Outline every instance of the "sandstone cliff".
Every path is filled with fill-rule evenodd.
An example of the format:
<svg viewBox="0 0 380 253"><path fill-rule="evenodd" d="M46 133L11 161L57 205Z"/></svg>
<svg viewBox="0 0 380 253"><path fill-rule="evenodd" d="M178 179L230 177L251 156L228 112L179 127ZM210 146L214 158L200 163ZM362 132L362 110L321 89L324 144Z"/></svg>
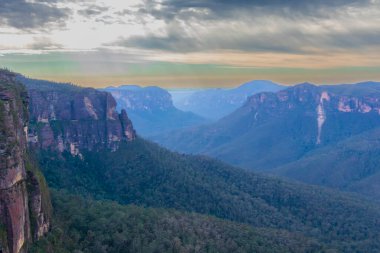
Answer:
<svg viewBox="0 0 380 253"><path fill-rule="evenodd" d="M121 141L134 139L136 135L131 122L123 109L119 115L116 111L116 103L111 94L90 88L82 88L68 84L58 84L45 81L34 80L21 77L21 81L26 85L30 98L30 126L28 140L31 145L44 149L49 149L61 152L67 151L76 156L81 156L81 150L97 150L103 148L107 148L113 150L117 149Z"/></svg>
<svg viewBox="0 0 380 253"><path fill-rule="evenodd" d="M28 96L23 86L15 80L15 75L5 70L0 70L0 252L7 252L11 253L26 252L30 243L41 236L48 231L50 224L50 213L51 209L49 196L43 176L39 172L36 166L32 166L27 153L27 143L26 139L28 120Z"/></svg>
<svg viewBox="0 0 380 253"><path fill-rule="evenodd" d="M296 114L304 118L308 117L311 122L316 122L309 130L314 136L314 143L317 145L334 141L356 134L380 125L380 98L378 90L369 91L361 87L365 84L357 84L355 87L361 88L362 94L358 94L354 92L349 92L350 86L344 87L317 86L305 83L294 87L274 93L260 93L249 98L243 108L253 116L253 124L258 124L258 122L271 120L275 117L289 113ZM339 90L340 87L343 91Z"/></svg>

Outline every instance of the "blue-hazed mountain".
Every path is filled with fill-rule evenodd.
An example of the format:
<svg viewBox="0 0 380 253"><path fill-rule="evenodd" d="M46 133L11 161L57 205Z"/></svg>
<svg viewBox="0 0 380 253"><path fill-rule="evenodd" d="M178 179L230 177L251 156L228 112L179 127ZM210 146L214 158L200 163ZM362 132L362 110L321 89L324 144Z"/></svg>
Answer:
<svg viewBox="0 0 380 253"><path fill-rule="evenodd" d="M193 94L200 91L205 90L204 88L174 88L170 89L167 89L170 94L171 94L174 106L181 105L182 101L186 99Z"/></svg>
<svg viewBox="0 0 380 253"><path fill-rule="evenodd" d="M173 132L167 135L154 137L156 141L174 150L189 153L207 154L236 165L255 170L275 172L304 182L330 186L365 193L370 193L375 199L380 199L379 194L374 194L377 188L380 168L376 165L380 162L378 138L378 134L380 127L380 83L367 82L352 85L320 86L305 83L274 93L269 92L257 94L249 98L243 106L231 114L215 123L205 126Z"/></svg>
<svg viewBox="0 0 380 253"><path fill-rule="evenodd" d="M356 114L357 127L351 130L357 129L353 133L348 135L348 137L338 141L329 143L308 153L297 160L278 167L273 171L274 173L308 183L333 187L343 190L353 191L375 200L380 200L380 129L378 121L380 94L380 83L376 82L365 82L352 85L340 85L325 87L328 91L340 95L345 98L349 98L346 103L340 103L338 109L347 114ZM341 126L337 131L341 131L345 128ZM355 112L355 108L359 108L359 110Z"/></svg>
<svg viewBox="0 0 380 253"><path fill-rule="evenodd" d="M111 93L117 102L117 110L125 109L132 120L137 131L141 135L146 137L176 129L193 126L206 122L206 120L201 117L190 112L185 112L174 107L170 94L165 90L161 88L152 86L150 87L140 87L136 85L124 85L117 87L110 87L103 89L103 90Z"/></svg>
<svg viewBox="0 0 380 253"><path fill-rule="evenodd" d="M260 92L274 92L286 88L270 81L260 80L255 81L248 82L236 88L226 89L219 88L207 89L183 92L172 92L172 96L179 96L175 103L176 107L184 111L189 111L202 116L206 118L215 120L227 115L243 105L247 98L250 96Z"/></svg>

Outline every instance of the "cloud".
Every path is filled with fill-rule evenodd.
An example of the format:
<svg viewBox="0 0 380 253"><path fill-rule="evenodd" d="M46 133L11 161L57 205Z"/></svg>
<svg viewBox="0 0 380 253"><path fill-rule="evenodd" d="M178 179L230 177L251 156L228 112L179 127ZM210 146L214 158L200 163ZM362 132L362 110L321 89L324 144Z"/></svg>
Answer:
<svg viewBox="0 0 380 253"><path fill-rule="evenodd" d="M216 50L233 50L253 52L281 52L301 54L327 53L332 50L359 50L368 46L378 46L380 42L380 5L378 1L338 0L318 0L312 1L290 0L258 0L254 1L242 0L233 1L221 0L191 0L187 1L173 0L165 0L161 2L147 0L140 6L139 13L147 18L152 17L158 20L165 20L164 25L159 29L149 32L144 36L136 36L120 38L113 44L117 46L143 48L182 53Z"/></svg>
<svg viewBox="0 0 380 253"><path fill-rule="evenodd" d="M215 65L219 62L225 64L234 61L234 65L255 66L273 64L277 61L284 65L297 58L296 66L301 66L305 62L309 63L317 59L319 66L327 59L345 55L362 55L368 57L379 56L380 48L380 0L315 0L311 1L299 0L169 0L131 0L125 1L111 0L0 0L0 31L1 41L0 50L16 51L23 50L33 54L42 51L94 51L107 50L93 56L94 59L100 55L102 60L106 59L106 54L116 58L112 52L127 52L133 61L177 61L199 63L212 61ZM356 60L343 59L351 64L356 64ZM332 61L331 65L345 63Z"/></svg>
<svg viewBox="0 0 380 253"><path fill-rule="evenodd" d="M36 50L56 50L63 49L63 45L53 42L50 38L44 37L35 37L34 40L34 42L27 45L28 50L29 49Z"/></svg>
<svg viewBox="0 0 380 253"><path fill-rule="evenodd" d="M71 11L67 8L60 8L51 3L55 1L50 1L46 0L42 1L12 0L0 0L0 26L4 27L5 26L13 27L19 29L40 29L47 28L47 25L64 25L65 21L69 16Z"/></svg>
<svg viewBox="0 0 380 253"><path fill-rule="evenodd" d="M84 9L79 10L78 13L86 17L98 16L99 15L103 14L110 9L109 7L105 6L101 6L92 4L88 6Z"/></svg>
<svg viewBox="0 0 380 253"><path fill-rule="evenodd" d="M228 50L250 51L263 52L287 52L300 53L304 52L303 45L306 39L298 39L303 36L302 31L292 30L287 30L272 32L253 30L249 29L246 24L240 24L240 28L238 32L236 30L236 24L225 25L227 24L217 25L205 31L198 30L195 26L188 25L184 27L176 23L172 23L166 27L165 33L161 35L151 34L144 36L135 36L128 38L121 38L113 44L117 46L132 47L160 50L183 53L201 51ZM286 36L288 40L280 40Z"/></svg>
<svg viewBox="0 0 380 253"><path fill-rule="evenodd" d="M134 36L127 38L121 38L110 45L125 47L130 47L150 49L156 49L169 51L186 52L196 51L201 49L202 44L193 37L189 35L185 34L185 31L180 29L182 28L176 24L172 23L166 27L166 34L162 35L157 35L151 34L144 36Z"/></svg>
<svg viewBox="0 0 380 253"><path fill-rule="evenodd" d="M186 1L178 0L164 0L159 2L155 0L145 0L143 5L140 6L140 12L143 13L152 15L160 19L171 20L175 18L184 18L199 17L203 9L203 17L208 19L235 18L237 13L246 12L268 12L272 13L276 12L285 15L296 15L300 14L313 16L318 14L319 16L323 12L347 6L358 6L367 4L372 2L369 0L315 0L311 1L299 0L237 0L233 1L227 0L190 0Z"/></svg>

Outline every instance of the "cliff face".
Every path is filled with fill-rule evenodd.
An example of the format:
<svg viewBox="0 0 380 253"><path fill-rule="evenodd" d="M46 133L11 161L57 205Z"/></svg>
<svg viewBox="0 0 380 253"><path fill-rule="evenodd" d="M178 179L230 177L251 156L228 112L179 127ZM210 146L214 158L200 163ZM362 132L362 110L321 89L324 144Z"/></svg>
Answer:
<svg viewBox="0 0 380 253"><path fill-rule="evenodd" d="M253 122L257 125L260 121L268 121L280 115L295 114L315 122L309 130L315 137L315 143L317 145L330 142L368 130L376 126L380 126L380 95L371 93L355 94L338 92L336 87L320 86L320 87L309 84L302 84L292 88L280 91L276 93L261 93L250 97L244 107L249 113L254 116Z"/></svg>
<svg viewBox="0 0 380 253"><path fill-rule="evenodd" d="M272 114L276 114L291 110L301 106L304 111L310 110L316 112L320 110L317 106L324 104L323 108L331 112L356 113L374 113L380 116L380 94L377 95L368 93L366 94L342 94L342 92L337 92L336 87L320 86L313 86L315 85L305 83L276 93L261 93L250 97L244 107L249 107L254 110L260 110L268 112L272 111Z"/></svg>
<svg viewBox="0 0 380 253"><path fill-rule="evenodd" d="M102 148L107 148L113 150L118 148L120 141L134 139L136 135L131 122L123 109L119 115L116 111L116 103L111 94L88 88L89 89L80 88L72 85L41 82L34 80L32 84L25 78L24 82L28 90L30 98L30 127L28 137L29 143L43 149L49 149L61 152L67 151L76 156L81 156L81 150L96 150Z"/></svg>
<svg viewBox="0 0 380 253"><path fill-rule="evenodd" d="M30 163L27 154L27 144L26 140L28 120L27 102L28 100L27 94L23 86L15 81L15 75L5 70L0 70L0 250L3 252L26 252L29 244L32 242L33 238L37 239L41 236L49 229L50 219L50 200L46 188L40 188L44 182L42 175L37 176L38 171L36 167L31 167L27 172L27 164ZM29 192L32 186L33 190Z"/></svg>

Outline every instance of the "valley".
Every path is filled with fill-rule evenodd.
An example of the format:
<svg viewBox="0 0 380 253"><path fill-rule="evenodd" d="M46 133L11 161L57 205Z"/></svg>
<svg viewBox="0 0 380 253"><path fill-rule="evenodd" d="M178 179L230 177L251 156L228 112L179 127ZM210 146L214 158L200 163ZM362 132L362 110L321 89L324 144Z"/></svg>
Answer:
<svg viewBox="0 0 380 253"><path fill-rule="evenodd" d="M80 1L58 0L0 0L0 253L380 253L380 0L261 1L229 0L92 0Z"/></svg>
<svg viewBox="0 0 380 253"><path fill-rule="evenodd" d="M186 239L189 235L200 244L211 243L211 238L203 236L198 238L193 235L196 224L206 218L213 230L229 231L239 226L244 226L228 236L245 252L249 248L264 252L271 247L286 251L325 250L351 251L363 249L374 252L378 249L380 213L376 204L345 193L288 181L275 177L253 173L204 156L186 155L172 152L136 135L133 124L124 110L117 112L115 100L106 92L82 88L68 84L48 83L44 81L21 79L29 95L29 119L28 137L31 157L37 161L53 193L54 218L57 222L50 235L34 247L50 251L56 248L84 247L89 250L91 244L78 244L73 237L73 229L80 234L90 228L75 228L81 221L70 223L65 216L76 206L96 205L95 209L85 209L79 213L78 219L83 219L92 212L99 212L93 218L96 225L106 213L108 204L120 209L118 215L147 215L154 218L148 222L157 230L160 222L165 222L169 211L175 209L177 219L167 231L175 233L178 229L175 224L185 222L187 229L176 247L186 247ZM275 93L264 93L252 96L250 105L256 105L263 94L267 97ZM112 247L107 239L102 239L97 247ZM145 229L132 235L142 240L146 233ZM91 228L100 237L103 232L99 226ZM311 243L295 244L301 236ZM240 243L247 236L253 240L252 244ZM127 241L123 246L132 249L137 245ZM220 247L221 241L215 240L209 247ZM57 234L56 230L67 229L67 235ZM191 213L206 215L193 218L188 218ZM121 227L137 225L119 223ZM311 142L318 145L314 134ZM168 234L169 240L179 240ZM259 248L265 242L271 246ZM132 237L125 235L118 235L126 239ZM261 240L261 244L255 245L255 240ZM304 89L295 94L305 94ZM277 234L273 242L271 234ZM285 241L275 241L282 237ZM72 244L65 244L67 239ZM313 97L307 94L306 98Z"/></svg>

